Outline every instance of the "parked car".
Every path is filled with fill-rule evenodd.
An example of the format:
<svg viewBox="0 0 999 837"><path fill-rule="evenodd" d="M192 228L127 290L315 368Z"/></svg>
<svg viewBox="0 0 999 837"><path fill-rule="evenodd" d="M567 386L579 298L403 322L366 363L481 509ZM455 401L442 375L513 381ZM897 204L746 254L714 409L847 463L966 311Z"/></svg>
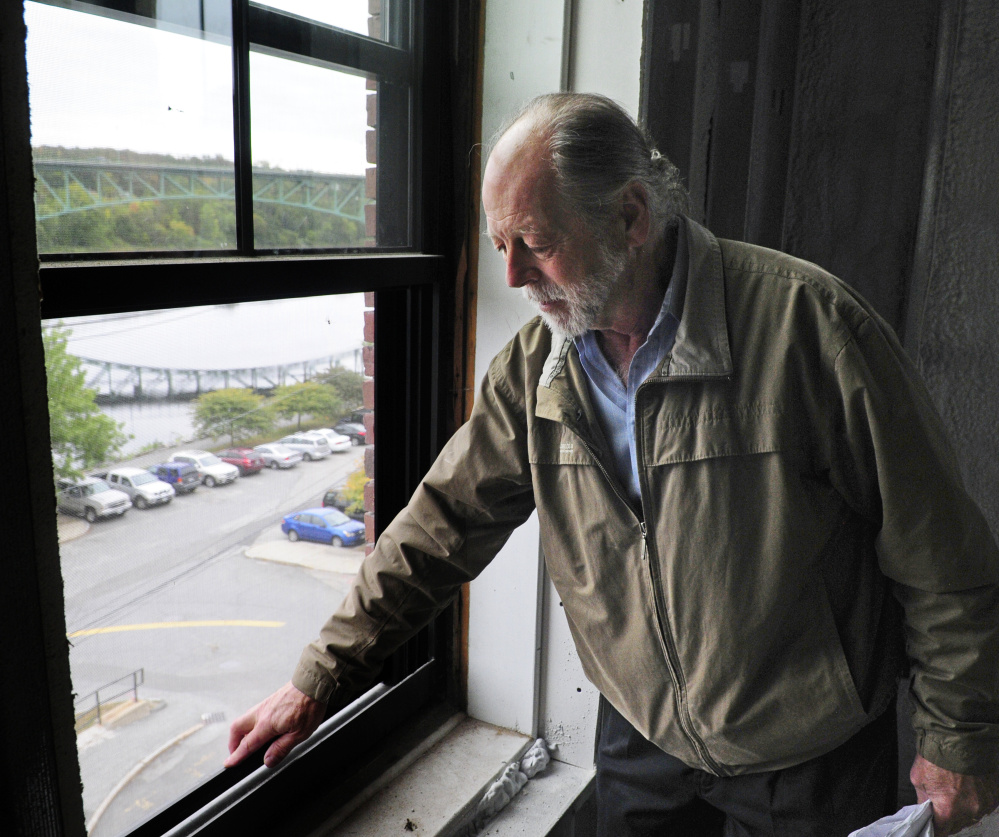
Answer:
<svg viewBox="0 0 999 837"><path fill-rule="evenodd" d="M253 450L260 454L267 467L284 469L293 467L302 461L302 454L290 448L278 443L270 443L255 446Z"/></svg>
<svg viewBox="0 0 999 837"><path fill-rule="evenodd" d="M168 462L151 466L148 470L150 474L173 487L176 494L193 493L201 483L201 478L197 469L192 465L181 462Z"/></svg>
<svg viewBox="0 0 999 837"><path fill-rule="evenodd" d="M127 494L133 505L140 510L153 506L169 503L175 496L175 489L169 484L155 476L147 470L134 467L122 467L95 474L92 476L105 479L111 487Z"/></svg>
<svg viewBox="0 0 999 837"><path fill-rule="evenodd" d="M333 428L337 433L348 436L351 440L352 444L356 446L366 445L366 431L364 425L359 423L348 421L339 421Z"/></svg>
<svg viewBox="0 0 999 837"><path fill-rule="evenodd" d="M279 440L279 443L301 453L304 459L308 461L324 458L330 454L330 448L325 436L319 433L310 431L287 436Z"/></svg>
<svg viewBox="0 0 999 837"><path fill-rule="evenodd" d="M199 450L183 450L172 455L170 461L181 462L191 465L197 469L202 483L209 488L219 485L224 485L235 481L239 475L239 470L234 466L221 461L218 457L211 453Z"/></svg>
<svg viewBox="0 0 999 837"><path fill-rule="evenodd" d="M313 432L321 434L326 438L332 453L342 453L347 451L353 444L352 440L347 436L341 434L330 428L320 428Z"/></svg>
<svg viewBox="0 0 999 837"><path fill-rule="evenodd" d="M222 461L237 467L241 476L260 472L265 466L264 460L260 453L250 448L239 447L221 451L217 455Z"/></svg>
<svg viewBox="0 0 999 837"><path fill-rule="evenodd" d="M283 517L281 528L292 542L303 539L329 543L333 546L355 546L364 542L365 526L361 523L350 519L336 508L311 508Z"/></svg>
<svg viewBox="0 0 999 837"><path fill-rule="evenodd" d="M327 507L334 508L342 512L352 519L358 521L364 521L364 511L362 510L352 512L347 510L349 503L347 499L343 496L343 491L342 487L334 487L327 490L324 495L322 501L322 506Z"/></svg>
<svg viewBox="0 0 999 837"><path fill-rule="evenodd" d="M61 479L58 484L60 490L57 503L59 511L84 517L90 524L107 517L124 515L132 506L129 496L123 492L113 488L103 478L85 477L78 480Z"/></svg>

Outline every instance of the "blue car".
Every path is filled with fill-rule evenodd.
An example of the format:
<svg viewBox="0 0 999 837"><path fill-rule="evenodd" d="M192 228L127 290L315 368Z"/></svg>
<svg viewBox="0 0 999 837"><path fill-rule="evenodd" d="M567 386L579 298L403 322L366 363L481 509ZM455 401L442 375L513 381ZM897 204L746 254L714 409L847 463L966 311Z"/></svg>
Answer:
<svg viewBox="0 0 999 837"><path fill-rule="evenodd" d="M365 534L365 525L350 519L340 511L334 508L311 508L283 517L281 528L292 542L302 539L328 543L336 547L345 546L349 547L358 545L364 542Z"/></svg>

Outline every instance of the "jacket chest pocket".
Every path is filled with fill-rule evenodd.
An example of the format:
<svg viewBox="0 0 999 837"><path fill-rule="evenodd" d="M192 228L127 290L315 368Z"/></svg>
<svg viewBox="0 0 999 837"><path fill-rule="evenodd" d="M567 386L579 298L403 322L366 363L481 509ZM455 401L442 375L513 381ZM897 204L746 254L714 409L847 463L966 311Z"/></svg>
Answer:
<svg viewBox="0 0 999 837"><path fill-rule="evenodd" d="M740 457L758 454L801 452L803 445L799 428L782 403L719 405L691 411L658 409L661 405L647 405L636 414L636 431L642 442L644 466L658 466L729 457Z"/></svg>

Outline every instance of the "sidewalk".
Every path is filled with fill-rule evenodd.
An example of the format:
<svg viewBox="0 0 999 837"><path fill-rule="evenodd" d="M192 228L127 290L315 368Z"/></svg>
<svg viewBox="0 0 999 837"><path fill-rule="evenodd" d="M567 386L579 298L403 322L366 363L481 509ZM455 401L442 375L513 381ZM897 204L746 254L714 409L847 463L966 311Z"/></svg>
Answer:
<svg viewBox="0 0 999 837"><path fill-rule="evenodd" d="M89 531L90 525L84 520L60 513L57 513L57 526L58 540L60 544L73 540L85 534Z"/></svg>

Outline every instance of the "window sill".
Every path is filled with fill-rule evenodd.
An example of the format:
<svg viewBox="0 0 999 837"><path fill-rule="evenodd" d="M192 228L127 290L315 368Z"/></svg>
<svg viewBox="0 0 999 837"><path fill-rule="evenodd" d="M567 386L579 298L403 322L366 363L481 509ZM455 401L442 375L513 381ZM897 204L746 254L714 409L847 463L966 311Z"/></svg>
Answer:
<svg viewBox="0 0 999 837"><path fill-rule="evenodd" d="M381 835L410 833L424 837L455 837L470 820L483 793L511 761L520 758L533 741L526 736L455 713L311 833L308 837L377 837ZM534 778L479 833L484 836L497 834L541 837L548 834L590 794L593 772L554 760Z"/></svg>

